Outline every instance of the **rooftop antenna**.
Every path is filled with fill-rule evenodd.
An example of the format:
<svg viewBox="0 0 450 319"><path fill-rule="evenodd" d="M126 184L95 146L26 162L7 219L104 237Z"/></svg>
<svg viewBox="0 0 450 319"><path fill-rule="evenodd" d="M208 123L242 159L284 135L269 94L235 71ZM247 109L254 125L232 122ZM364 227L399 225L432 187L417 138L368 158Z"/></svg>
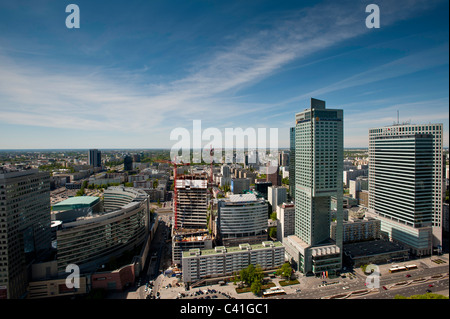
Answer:
<svg viewBox="0 0 450 319"><path fill-rule="evenodd" d="M399 110L397 110L397 124L399 124Z"/></svg>

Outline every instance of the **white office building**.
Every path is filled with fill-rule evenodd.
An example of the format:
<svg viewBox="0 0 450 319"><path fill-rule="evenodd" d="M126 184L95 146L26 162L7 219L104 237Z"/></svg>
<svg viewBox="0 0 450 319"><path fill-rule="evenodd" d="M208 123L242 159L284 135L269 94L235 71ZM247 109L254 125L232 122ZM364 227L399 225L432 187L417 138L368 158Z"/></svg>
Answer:
<svg viewBox="0 0 450 319"><path fill-rule="evenodd" d="M369 214L381 220L381 232L394 241L399 242L410 248L411 252L418 254L429 254L432 246L436 247L442 244L442 198L444 190L442 144L443 124L418 125L404 124L369 129Z"/></svg>

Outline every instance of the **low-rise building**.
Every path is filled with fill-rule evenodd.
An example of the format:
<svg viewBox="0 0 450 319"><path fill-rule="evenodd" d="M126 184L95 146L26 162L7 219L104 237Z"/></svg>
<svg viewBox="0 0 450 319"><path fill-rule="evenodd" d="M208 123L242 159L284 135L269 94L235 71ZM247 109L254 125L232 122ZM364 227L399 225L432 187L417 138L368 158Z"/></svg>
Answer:
<svg viewBox="0 0 450 319"><path fill-rule="evenodd" d="M252 245L246 244L240 244L239 246L229 247L219 246L214 249L203 250L199 249L192 249L183 253L183 281L187 284L194 283L202 279L225 276L230 276L239 271L247 267L251 264L255 266L259 265L263 270L280 268L284 262L284 246L279 242L266 241L259 244Z"/></svg>
<svg viewBox="0 0 450 319"><path fill-rule="evenodd" d="M368 217L363 219L356 219L352 218L347 221L344 221L343 226L343 242L346 243L357 242L371 240L379 239L381 235L381 221L374 218L370 218ZM336 241L336 233L337 223L332 221L331 226L331 238Z"/></svg>

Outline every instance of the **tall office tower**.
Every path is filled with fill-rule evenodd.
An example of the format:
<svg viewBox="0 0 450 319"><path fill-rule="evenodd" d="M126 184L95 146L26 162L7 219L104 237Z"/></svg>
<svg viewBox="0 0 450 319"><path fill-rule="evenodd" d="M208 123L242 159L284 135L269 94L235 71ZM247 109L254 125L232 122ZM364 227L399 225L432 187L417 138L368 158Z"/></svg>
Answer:
<svg viewBox="0 0 450 319"><path fill-rule="evenodd" d="M278 155L278 165L281 166L288 166L289 160L289 155L288 153L284 151L280 151Z"/></svg>
<svg viewBox="0 0 450 319"><path fill-rule="evenodd" d="M88 153L88 164L94 167L100 167L102 166L101 155L101 151L100 151L97 149L90 149Z"/></svg>
<svg viewBox="0 0 450 319"><path fill-rule="evenodd" d="M0 230L1 234L0 245L0 298L14 299L23 297L27 290L29 269L33 261L39 260L49 253L51 246L50 186L50 178L49 173L36 170L8 170L0 167Z"/></svg>
<svg viewBox="0 0 450 319"><path fill-rule="evenodd" d="M177 189L177 228L192 229L207 229L207 215L208 199L207 178L206 174L198 174L196 175L185 175L177 178L175 186Z"/></svg>
<svg viewBox="0 0 450 319"><path fill-rule="evenodd" d="M290 195L294 200L295 196L295 127L291 127L290 130L290 147L289 168L289 193Z"/></svg>
<svg viewBox="0 0 450 319"><path fill-rule="evenodd" d="M124 160L124 169L125 171L129 171L133 169L133 160L131 156L129 155L125 155Z"/></svg>
<svg viewBox="0 0 450 319"><path fill-rule="evenodd" d="M290 254L298 265L298 269L304 273L315 273L334 272L340 270L342 264L343 188L342 179L343 157L343 110L335 109L326 109L324 100L311 99L311 107L301 112L296 114L295 141L295 236L287 236ZM330 239L330 220L331 200L332 196L337 198L337 234L335 243ZM300 256L295 256L297 251Z"/></svg>
<svg viewBox="0 0 450 319"><path fill-rule="evenodd" d="M382 221L382 232L387 233L391 240L399 242L410 248L411 252L421 255L431 253L431 245L438 246L442 241L442 202L444 187L442 155L443 124L418 125L404 124L369 129L369 212Z"/></svg>
<svg viewBox="0 0 450 319"><path fill-rule="evenodd" d="M227 178L231 178L231 170L229 166L227 165L222 165L221 168L221 173L223 177Z"/></svg>

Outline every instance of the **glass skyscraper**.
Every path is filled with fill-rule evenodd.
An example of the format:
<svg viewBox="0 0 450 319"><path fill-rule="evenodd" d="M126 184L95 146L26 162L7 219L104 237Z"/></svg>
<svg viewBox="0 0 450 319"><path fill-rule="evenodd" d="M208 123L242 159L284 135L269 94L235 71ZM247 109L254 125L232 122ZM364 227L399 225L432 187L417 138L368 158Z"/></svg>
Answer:
<svg viewBox="0 0 450 319"><path fill-rule="evenodd" d="M289 174L289 193L290 195L294 200L295 196L295 127L291 127L290 130L290 143Z"/></svg>
<svg viewBox="0 0 450 319"><path fill-rule="evenodd" d="M40 172L34 169L22 170L8 170L0 166L0 228L2 233L0 241L0 298L16 299L25 297L32 262L45 258L51 249L51 234L50 195L50 176L48 172Z"/></svg>
<svg viewBox="0 0 450 319"><path fill-rule="evenodd" d="M295 236L291 236L287 245L291 245L287 252L292 251L291 255L298 264L298 269L305 273L311 272L316 273L340 270L342 264L343 190L343 110L337 109L326 109L324 100L311 99L311 107L301 112L296 114L295 139ZM331 200L332 196L337 198L337 210L336 214L337 220L336 240L334 243L330 238L330 220ZM294 256L296 251L300 252L298 256Z"/></svg>
<svg viewBox="0 0 450 319"><path fill-rule="evenodd" d="M88 153L88 164L94 167L101 167L102 163L101 158L101 151L100 151L97 149L90 149Z"/></svg>

